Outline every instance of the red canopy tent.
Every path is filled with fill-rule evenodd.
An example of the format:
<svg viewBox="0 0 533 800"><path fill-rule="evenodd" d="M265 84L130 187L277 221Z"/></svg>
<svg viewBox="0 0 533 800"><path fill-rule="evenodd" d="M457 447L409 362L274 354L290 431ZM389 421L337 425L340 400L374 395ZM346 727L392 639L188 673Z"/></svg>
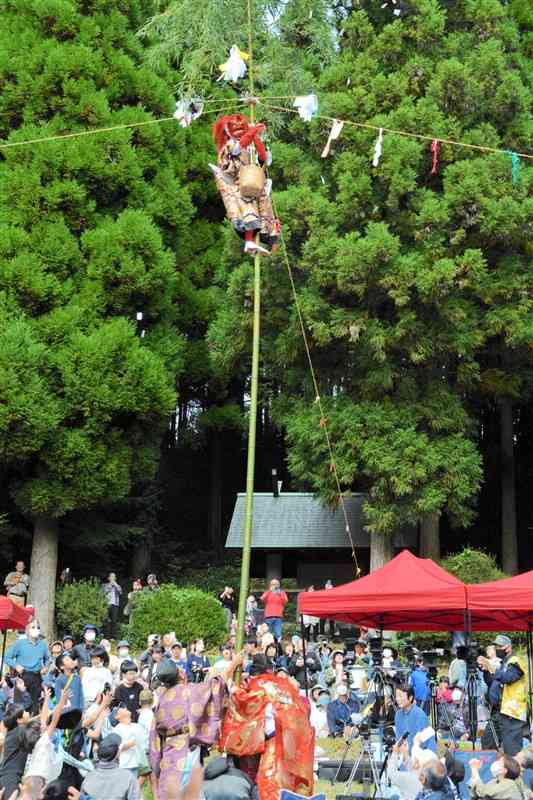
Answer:
<svg viewBox="0 0 533 800"><path fill-rule="evenodd" d="M405 549L385 566L356 581L328 590L300 593L299 598L299 613L365 627L393 630L418 631L450 631L463 629L465 621L467 586L429 559L420 559Z"/></svg>
<svg viewBox="0 0 533 800"><path fill-rule="evenodd" d="M0 630L3 631L11 629L16 630L24 629L31 619L33 615L33 607L23 607L16 604L8 597L4 596L0 596Z"/></svg>
<svg viewBox="0 0 533 800"><path fill-rule="evenodd" d="M467 600L471 623L471 630L476 631L529 631L533 629L533 570L513 577L487 583L467 586Z"/></svg>
<svg viewBox="0 0 533 800"><path fill-rule="evenodd" d="M33 616L34 610L32 607L23 607L16 604L6 596L0 596L0 631L4 631L1 657L0 658L0 675L3 674L4 657L5 651L7 630L20 630L25 628Z"/></svg>

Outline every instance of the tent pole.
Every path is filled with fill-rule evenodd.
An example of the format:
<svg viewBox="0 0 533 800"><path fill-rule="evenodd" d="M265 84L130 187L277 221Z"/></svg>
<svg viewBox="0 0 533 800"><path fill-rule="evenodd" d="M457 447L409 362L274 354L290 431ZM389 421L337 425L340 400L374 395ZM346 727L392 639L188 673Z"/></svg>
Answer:
<svg viewBox="0 0 533 800"><path fill-rule="evenodd" d="M3 635L3 639L1 655L0 664L0 680L2 679L3 675L3 671L6 647L7 629L5 629Z"/></svg>
<svg viewBox="0 0 533 800"><path fill-rule="evenodd" d="M471 612L466 608L464 617L466 657L467 667L467 678L465 690L468 705L469 721L469 729L470 737L474 751L476 746L478 721L477 718L477 694L476 667L472 664L471 651L471 637L472 631Z"/></svg>
<svg viewBox="0 0 533 800"><path fill-rule="evenodd" d="M528 694L529 698L528 709L528 723L529 729L531 729L533 710L533 665L532 661L533 657L533 648L532 625L531 619L528 621L527 642L528 677Z"/></svg>
<svg viewBox="0 0 533 800"><path fill-rule="evenodd" d="M305 632L305 628L303 618L303 614L300 614L300 624L302 643L302 652L304 660L304 682L306 697L309 698L309 691L307 670L306 657L306 649Z"/></svg>

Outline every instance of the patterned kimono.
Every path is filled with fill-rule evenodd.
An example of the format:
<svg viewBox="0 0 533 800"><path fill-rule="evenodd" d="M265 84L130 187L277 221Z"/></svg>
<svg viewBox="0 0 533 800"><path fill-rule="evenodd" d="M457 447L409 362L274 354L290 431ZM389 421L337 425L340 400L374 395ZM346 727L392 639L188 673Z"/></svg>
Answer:
<svg viewBox="0 0 533 800"><path fill-rule="evenodd" d="M219 736L222 711L226 691L224 680L218 676L198 684L179 684L166 690L161 694L150 732L150 761L153 772L159 779L159 786L162 793L166 793L166 783L170 776L175 780L177 773L181 781L187 762L187 757L191 748L198 745L212 746Z"/></svg>
<svg viewBox="0 0 533 800"><path fill-rule="evenodd" d="M261 241L265 244L271 246L277 243L280 235L280 222L275 218L270 197L265 189L259 198L249 198L242 195L240 190L239 177L241 167L250 164L250 154L248 148L241 148L237 139L230 138L218 154L218 169L215 173L215 180L226 210L228 218L238 233L242 235L247 231L259 232Z"/></svg>
<svg viewBox="0 0 533 800"><path fill-rule="evenodd" d="M310 797L313 791L314 732L309 720L309 709L293 682L283 675L263 674L251 679L246 688L239 687L231 696L229 709L226 715L221 736L220 748L231 754L241 757L241 768L248 772L246 760L252 755L260 759L255 777L259 790L260 800L278 800L280 789L286 789ZM269 736L265 728L266 713L274 715L275 732Z"/></svg>

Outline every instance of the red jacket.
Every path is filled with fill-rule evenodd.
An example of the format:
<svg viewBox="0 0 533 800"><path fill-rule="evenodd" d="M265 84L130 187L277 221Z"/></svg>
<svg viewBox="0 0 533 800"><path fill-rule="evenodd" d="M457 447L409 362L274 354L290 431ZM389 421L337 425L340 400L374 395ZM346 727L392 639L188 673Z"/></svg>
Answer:
<svg viewBox="0 0 533 800"><path fill-rule="evenodd" d="M288 601L286 593L282 591L278 593L267 591L261 597L261 601L265 604L264 615L265 618L279 618L283 617L284 608Z"/></svg>

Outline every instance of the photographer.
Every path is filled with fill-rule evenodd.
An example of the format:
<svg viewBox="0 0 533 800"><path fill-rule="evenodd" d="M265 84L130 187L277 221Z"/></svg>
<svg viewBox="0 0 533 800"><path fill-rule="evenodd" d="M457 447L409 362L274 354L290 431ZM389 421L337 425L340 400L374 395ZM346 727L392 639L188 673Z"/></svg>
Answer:
<svg viewBox="0 0 533 800"><path fill-rule="evenodd" d="M282 628L284 609L288 602L287 594L281 590L280 580L276 579L272 579L268 590L261 595L261 600L264 604L264 621L268 626L270 631L278 642L282 637Z"/></svg>
<svg viewBox="0 0 533 800"><path fill-rule="evenodd" d="M226 617L227 629L229 632L235 611L235 597L233 587L225 586L223 591L218 598L224 610Z"/></svg>
<svg viewBox="0 0 533 800"><path fill-rule="evenodd" d="M463 692L466 686L467 674L467 667L466 660L467 648L464 646L458 646L456 652L456 656L450 664L448 674L450 689L459 689Z"/></svg>
<svg viewBox="0 0 533 800"><path fill-rule="evenodd" d="M410 686L404 686L396 689L395 695L396 703L398 710L396 711L394 723L397 740L407 734L407 740L409 748L409 752L411 752L416 735L431 728L429 719L425 712L418 706L414 703L414 689ZM425 749L430 749L436 752L436 742L434 734L424 742Z"/></svg>
<svg viewBox="0 0 533 800"><path fill-rule="evenodd" d="M501 733L503 751L506 755L515 756L522 748L522 739L527 733L527 705L528 699L527 676L527 667L523 658L519 655L513 655L512 641L507 636L500 634L495 638L496 655L501 661L501 667L497 667L495 661L482 656L478 656L478 664L485 672L490 683L489 688L489 700L494 709L492 715L500 729Z"/></svg>
<svg viewBox="0 0 533 800"><path fill-rule="evenodd" d="M424 661L422 657L417 657L415 661L415 666L409 676L409 685L414 689L415 700L416 704L422 708L427 715L429 711L430 689L428 671L424 665Z"/></svg>
<svg viewBox="0 0 533 800"><path fill-rule="evenodd" d="M358 713L360 709L360 705L356 698L350 695L346 685L342 684L336 688L337 699L329 703L327 707L327 717L329 732L331 737L351 736L353 727L352 714Z"/></svg>

